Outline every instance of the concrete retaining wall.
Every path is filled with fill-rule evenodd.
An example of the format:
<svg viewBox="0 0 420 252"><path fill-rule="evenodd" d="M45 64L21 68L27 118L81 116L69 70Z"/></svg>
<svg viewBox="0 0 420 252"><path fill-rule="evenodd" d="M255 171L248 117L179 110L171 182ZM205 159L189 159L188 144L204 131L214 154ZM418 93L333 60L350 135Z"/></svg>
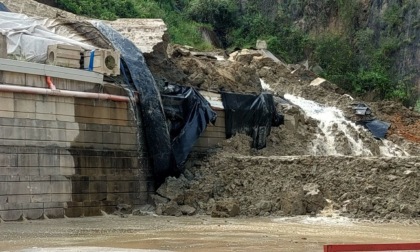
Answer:
<svg viewBox="0 0 420 252"><path fill-rule="evenodd" d="M147 156L144 149L142 134L138 129L130 104L123 102L104 101L88 99L15 93L0 93L0 218L4 220L37 219L45 216L50 218L100 215L101 211L112 212L119 203L135 205L146 203L148 199L148 192L154 191ZM54 78L53 81L58 89L94 92L100 90L119 95L125 95L124 90L119 86L105 85ZM45 77L33 75L8 72L0 72L0 83L46 88Z"/></svg>
<svg viewBox="0 0 420 252"><path fill-rule="evenodd" d="M217 119L215 125L210 124L197 141L193 149L193 151L199 152L204 151L208 149L217 147L219 143L220 143L226 139L225 128L225 114L223 110L216 110L217 115Z"/></svg>

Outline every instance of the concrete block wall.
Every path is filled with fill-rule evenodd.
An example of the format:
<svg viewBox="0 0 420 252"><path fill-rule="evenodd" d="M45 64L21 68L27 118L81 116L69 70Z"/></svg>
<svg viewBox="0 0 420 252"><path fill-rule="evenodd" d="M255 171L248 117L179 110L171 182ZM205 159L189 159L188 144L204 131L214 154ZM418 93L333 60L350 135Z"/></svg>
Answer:
<svg viewBox="0 0 420 252"><path fill-rule="evenodd" d="M226 139L225 126L225 114L223 110L216 110L217 115L217 119L215 125L208 125L207 129L205 130L197 141L193 149L193 151L198 152L200 152L208 150L208 149L217 147L219 143L220 143Z"/></svg>
<svg viewBox="0 0 420 252"><path fill-rule="evenodd" d="M153 191L152 173L149 167L141 131L138 130L133 111L129 103L67 97L63 97L17 93L0 93L0 218L5 221L26 219L69 217L100 215L101 211L113 212L119 203L135 205L145 204L148 200L149 192ZM118 86L94 84L54 78L53 81L58 89L92 92L101 89L113 94L124 95L124 90ZM45 77L7 72L0 72L0 83L46 88Z"/></svg>

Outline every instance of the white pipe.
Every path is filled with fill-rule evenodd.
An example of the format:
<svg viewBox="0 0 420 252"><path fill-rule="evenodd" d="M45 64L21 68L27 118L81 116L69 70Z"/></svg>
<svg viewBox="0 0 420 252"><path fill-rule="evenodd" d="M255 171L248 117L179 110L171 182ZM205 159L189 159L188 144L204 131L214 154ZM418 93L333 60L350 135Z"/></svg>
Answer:
<svg viewBox="0 0 420 252"><path fill-rule="evenodd" d="M59 96L70 97L83 98L87 98L103 100L110 100L118 102L130 102L130 98L125 96L114 95L101 93L96 93L84 92L64 90L54 90L43 88L39 88L22 86L8 85L0 84L0 92L14 92L18 93L37 94L46 95Z"/></svg>

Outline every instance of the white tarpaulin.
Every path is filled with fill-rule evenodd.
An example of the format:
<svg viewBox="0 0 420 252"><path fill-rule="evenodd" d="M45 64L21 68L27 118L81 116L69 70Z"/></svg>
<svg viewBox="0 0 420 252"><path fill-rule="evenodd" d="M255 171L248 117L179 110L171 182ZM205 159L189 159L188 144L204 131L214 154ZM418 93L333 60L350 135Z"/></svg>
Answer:
<svg viewBox="0 0 420 252"><path fill-rule="evenodd" d="M90 50L94 49L93 46L83 43L77 41L54 33L54 29L49 29L46 27L52 27L51 23L55 20L47 19L35 19L22 14L7 12L0 12L0 33L7 36L7 49L8 55L10 55L14 58L32 62L45 63L47 56L48 45L60 44L75 45L82 47L83 49Z"/></svg>

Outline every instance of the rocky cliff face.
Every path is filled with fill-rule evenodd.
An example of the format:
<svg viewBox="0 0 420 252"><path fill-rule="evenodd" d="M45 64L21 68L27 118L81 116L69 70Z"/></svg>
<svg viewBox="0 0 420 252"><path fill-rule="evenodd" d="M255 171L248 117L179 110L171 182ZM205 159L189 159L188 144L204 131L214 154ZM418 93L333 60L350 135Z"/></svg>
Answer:
<svg viewBox="0 0 420 252"><path fill-rule="evenodd" d="M420 28L419 24L420 16L420 1L383 0L369 0L369 8L366 14L367 16L367 21L366 26L374 31L376 42L384 35L382 31L386 30L387 28L394 29L401 46L395 54L395 60L393 65L393 69L396 73L399 79L405 81L411 81L416 89L418 94L420 94L420 75L418 71L418 67L420 64L420 49L419 45L420 41Z"/></svg>
<svg viewBox="0 0 420 252"><path fill-rule="evenodd" d="M419 24L420 16L420 2L415 0L402 1L398 0L368 0L346 1L316 0L287 0L285 1L278 1L276 6L281 14L286 15L294 21L296 25L306 32L314 36L318 36L327 32L335 34L339 34L350 33L350 39L356 40L355 35L358 31L368 30L373 34L369 38L376 47L385 43L390 43L391 39L397 42L398 48L390 56L392 63L391 71L395 77L394 82L406 83L406 88L411 89L410 92L414 100L420 96L420 75L417 68L420 64L420 28ZM267 8L269 6L263 5L259 5L263 8Z"/></svg>

